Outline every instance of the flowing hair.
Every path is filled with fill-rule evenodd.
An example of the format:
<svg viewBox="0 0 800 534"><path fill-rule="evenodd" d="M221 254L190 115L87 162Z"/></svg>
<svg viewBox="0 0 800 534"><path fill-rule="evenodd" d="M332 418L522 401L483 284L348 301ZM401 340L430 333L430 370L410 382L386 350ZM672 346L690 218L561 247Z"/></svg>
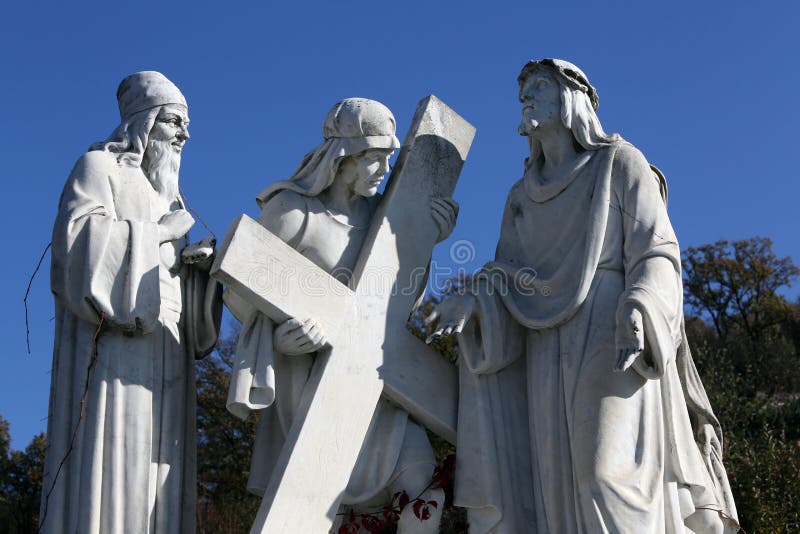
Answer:
<svg viewBox="0 0 800 534"><path fill-rule="evenodd" d="M135 113L123 120L120 124L108 137L105 141L94 143L89 147L89 151L104 151L117 154L117 161L135 167L141 166L143 156L146 148L149 135L160 110L160 106L152 108Z"/></svg>
<svg viewBox="0 0 800 534"><path fill-rule="evenodd" d="M606 134L586 93L569 87L559 81L560 87L561 111L561 120L565 127L570 130L578 144L586 150L597 150L603 147L608 146L621 140L619 134Z"/></svg>

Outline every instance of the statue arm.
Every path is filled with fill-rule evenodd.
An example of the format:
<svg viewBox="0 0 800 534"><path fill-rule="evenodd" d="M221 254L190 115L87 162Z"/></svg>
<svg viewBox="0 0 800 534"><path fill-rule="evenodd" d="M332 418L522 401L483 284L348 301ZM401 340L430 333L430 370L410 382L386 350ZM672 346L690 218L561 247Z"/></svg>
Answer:
<svg viewBox="0 0 800 534"><path fill-rule="evenodd" d="M52 238L52 289L57 300L73 313L90 322L98 323L102 314L105 324L136 334L149 332L157 323L160 307L160 295L158 270L160 262L158 225L144 220L117 220L115 202L109 179L119 168L113 155L103 152L87 152L76 164L62 192Z"/></svg>
<svg viewBox="0 0 800 534"><path fill-rule="evenodd" d="M184 311L186 315L186 331L191 350L196 359L200 359L212 352L218 340L221 325L222 307L222 285L216 280L211 277L206 269L189 264L185 281L186 285Z"/></svg>
<svg viewBox="0 0 800 534"><path fill-rule="evenodd" d="M264 205L258 220L264 227L295 248L302 236L308 217L308 210L305 197L292 191L284 190L268 200Z"/></svg>
<svg viewBox="0 0 800 534"><path fill-rule="evenodd" d="M644 353L634 361L633 368L647 378L660 378L669 364L674 360L681 337L682 291L679 247L662 199L658 182L644 157L633 146L620 150L614 164L615 191L612 197L612 209L619 209L622 223L623 239L623 263L626 275L626 288L619 301L617 331L623 328L632 308L641 313L644 336Z"/></svg>
<svg viewBox="0 0 800 534"><path fill-rule="evenodd" d="M251 411L264 409L274 403L276 392L274 358L282 356L275 351L273 339L276 327L275 323L245 300L229 294L226 299L236 304L242 328L237 344L236 352L237 356L232 373L226 406L229 412L241 419L246 419ZM264 204L258 221L264 227L295 248L302 237L307 217L307 205L304 197L291 191L285 190L272 197Z"/></svg>

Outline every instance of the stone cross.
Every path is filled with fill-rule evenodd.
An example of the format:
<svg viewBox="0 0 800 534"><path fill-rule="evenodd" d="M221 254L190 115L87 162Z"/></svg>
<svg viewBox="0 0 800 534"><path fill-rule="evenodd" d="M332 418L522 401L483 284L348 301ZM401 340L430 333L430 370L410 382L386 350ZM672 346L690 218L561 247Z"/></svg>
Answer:
<svg viewBox="0 0 800 534"><path fill-rule="evenodd" d="M421 100L347 287L244 214L231 225L211 272L236 294L279 323L291 317L312 317L322 325L331 346L318 354L299 408L266 490L251 533L296 532L327 533L331 527L381 394L385 394L433 432L454 443L457 417L458 380L455 368L406 329L406 323L426 283L426 272L439 230L430 214L430 198L451 196L475 133L475 128L433 95Z"/></svg>

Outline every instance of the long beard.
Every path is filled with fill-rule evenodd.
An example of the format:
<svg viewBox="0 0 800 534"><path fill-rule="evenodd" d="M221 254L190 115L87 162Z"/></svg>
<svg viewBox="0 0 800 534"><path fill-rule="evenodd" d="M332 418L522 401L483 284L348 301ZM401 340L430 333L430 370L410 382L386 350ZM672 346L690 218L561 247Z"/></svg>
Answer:
<svg viewBox="0 0 800 534"><path fill-rule="evenodd" d="M170 200L177 197L179 190L179 173L181 158L181 153L175 151L169 141L154 140L150 139L148 143L142 161L141 168L156 191L163 197Z"/></svg>

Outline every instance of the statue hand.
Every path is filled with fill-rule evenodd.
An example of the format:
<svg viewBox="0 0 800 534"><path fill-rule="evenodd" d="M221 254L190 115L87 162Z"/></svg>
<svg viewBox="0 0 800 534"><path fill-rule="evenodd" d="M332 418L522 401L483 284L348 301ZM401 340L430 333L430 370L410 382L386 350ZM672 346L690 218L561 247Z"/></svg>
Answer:
<svg viewBox="0 0 800 534"><path fill-rule="evenodd" d="M451 198L433 198L431 201L431 214L439 229L439 234L437 238L437 243L442 241L449 237L453 230L455 225L459 209L458 203Z"/></svg>
<svg viewBox="0 0 800 534"><path fill-rule="evenodd" d="M175 240L187 234L195 222L193 217L185 209L179 209L165 214L158 222L159 239L161 243Z"/></svg>
<svg viewBox="0 0 800 534"><path fill-rule="evenodd" d="M424 323L427 325L431 324L438 319L438 328L431 333L426 340L428 344L436 338L460 333L463 329L469 319L474 315L476 302L475 297L470 294L461 294L452 296L444 300L437 305L431 314L424 319Z"/></svg>
<svg viewBox="0 0 800 534"><path fill-rule="evenodd" d="M300 320L292 318L279 325L275 330L273 336L273 345L276 351L289 355L309 354L318 350L328 343L321 326L313 319Z"/></svg>
<svg viewBox="0 0 800 534"><path fill-rule="evenodd" d="M635 361L638 356L644 351L645 344L642 313L632 304L625 304L623 308L618 315L617 320L616 337L617 361L614 370L620 372L627 370Z"/></svg>
<svg viewBox="0 0 800 534"><path fill-rule="evenodd" d="M215 251L216 239L212 237L208 237L184 248L181 253L181 259L184 264L195 265L200 268L206 270L210 268Z"/></svg>

